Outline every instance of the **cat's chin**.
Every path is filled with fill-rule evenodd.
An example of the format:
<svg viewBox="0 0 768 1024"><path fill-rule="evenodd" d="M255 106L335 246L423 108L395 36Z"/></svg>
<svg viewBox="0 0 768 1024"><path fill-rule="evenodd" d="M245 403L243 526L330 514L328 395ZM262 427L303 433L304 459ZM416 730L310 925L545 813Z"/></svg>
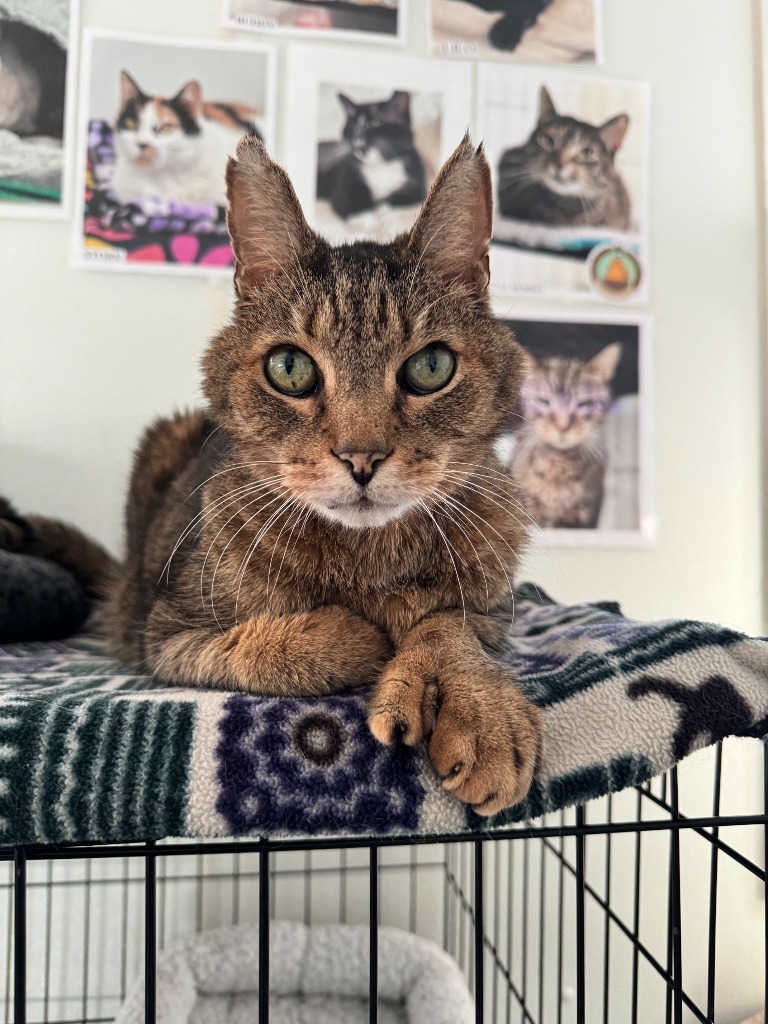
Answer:
<svg viewBox="0 0 768 1024"><path fill-rule="evenodd" d="M382 527L403 515L411 505L407 503L399 504L386 504L375 502L365 496L353 502L323 505L316 506L317 510L326 518L334 522L339 523L348 528L357 530Z"/></svg>

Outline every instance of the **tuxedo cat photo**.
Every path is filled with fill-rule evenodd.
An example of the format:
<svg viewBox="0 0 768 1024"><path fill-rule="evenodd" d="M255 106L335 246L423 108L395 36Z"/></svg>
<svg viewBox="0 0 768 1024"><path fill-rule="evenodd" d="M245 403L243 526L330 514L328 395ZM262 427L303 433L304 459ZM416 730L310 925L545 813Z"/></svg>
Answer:
<svg viewBox="0 0 768 1024"><path fill-rule="evenodd" d="M321 87L320 128L317 156L316 196L320 221L342 233L360 231L389 233L385 227L393 219L406 223L426 197L438 160L440 112L440 97L413 94L400 88L372 100L368 91Z"/></svg>

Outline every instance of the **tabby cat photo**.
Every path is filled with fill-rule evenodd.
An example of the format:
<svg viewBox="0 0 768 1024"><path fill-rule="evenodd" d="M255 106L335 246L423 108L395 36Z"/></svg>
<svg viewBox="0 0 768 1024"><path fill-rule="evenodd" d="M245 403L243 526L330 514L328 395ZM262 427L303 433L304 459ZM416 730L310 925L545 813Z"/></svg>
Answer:
<svg viewBox="0 0 768 1024"><path fill-rule="evenodd" d="M507 321L526 352L527 374L518 404L510 413L506 430L497 444L498 453L525 494L526 509L539 527L550 530L621 534L624 530L628 540L640 530L643 514L640 476L648 470L641 461L641 433L644 411L640 402L639 352L641 324L633 323L527 320Z"/></svg>
<svg viewBox="0 0 768 1024"><path fill-rule="evenodd" d="M77 225L76 262L90 268L182 271L212 274L227 273L233 262L226 224L225 168L241 137L252 136L269 143L272 134L273 56L271 49L242 44L196 44L138 38L92 30L85 35L84 71L87 81L87 133L81 158L83 170L83 218Z"/></svg>
<svg viewBox="0 0 768 1024"><path fill-rule="evenodd" d="M234 251L237 303L230 322L212 338L201 363L206 407L156 420L137 447L127 504L127 554L110 588L109 621L112 651L124 664L143 668L168 684L242 690L263 695L310 696L370 685L369 726L381 743L424 744L443 787L485 816L512 805L526 795L541 754L540 712L523 696L503 659L514 602L512 587L528 533L521 493L496 456L494 444L519 396L527 359L507 326L494 316L488 300L488 257L493 203L490 170L484 153L466 137L441 169L411 229L388 243L365 242L334 247L309 228L288 177L255 138L245 136L227 167L228 221Z"/></svg>
<svg viewBox="0 0 768 1024"><path fill-rule="evenodd" d="M50 0L32 5L19 0L4 0L0 6L0 212L27 214L33 209L43 213L56 210L62 199L70 8L70 0Z"/></svg>

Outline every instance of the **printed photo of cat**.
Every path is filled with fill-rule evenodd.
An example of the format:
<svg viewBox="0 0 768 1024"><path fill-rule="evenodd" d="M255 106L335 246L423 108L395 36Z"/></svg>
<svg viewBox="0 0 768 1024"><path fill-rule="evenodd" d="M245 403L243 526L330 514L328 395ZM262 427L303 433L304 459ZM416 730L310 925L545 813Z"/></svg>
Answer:
<svg viewBox="0 0 768 1024"><path fill-rule="evenodd" d="M232 260L225 219L225 165L244 135L267 141L270 135L269 112L272 97L270 52L261 48L172 43L92 32L85 61L90 73L90 95L83 159L84 218L79 228L76 259L91 266L180 269L225 273Z"/></svg>
<svg viewBox="0 0 768 1024"><path fill-rule="evenodd" d="M333 214L347 223L358 215L371 214L381 207L410 208L409 214L426 199L428 184L434 178L440 122L439 98L435 96L418 96L416 102L422 116L417 123L420 141L418 149L411 117L411 95L403 90L396 90L385 99L357 102L341 90L335 94L345 117L339 139L321 139L318 148L317 177L317 199L327 201Z"/></svg>
<svg viewBox="0 0 768 1024"><path fill-rule="evenodd" d="M597 0L431 0L432 51L436 56L484 59L504 59L532 63L579 63L594 62L597 58Z"/></svg>
<svg viewBox="0 0 768 1024"><path fill-rule="evenodd" d="M648 93L645 84L596 79L553 72L520 72L510 77L500 65L484 64L478 70L478 129L485 139L496 185L496 211L491 259L498 290L524 294L620 301L643 301L647 284L647 231ZM596 257L609 249L616 250L618 261L633 269L622 288L601 287L602 261L595 270Z"/></svg>
<svg viewBox="0 0 768 1024"><path fill-rule="evenodd" d="M638 542L648 528L648 433L644 370L647 342L647 326L643 321L519 319L507 321L526 353L527 373L518 404L510 410L506 430L496 446L500 457L524 491L527 511L539 528L553 532L558 541L583 542Z"/></svg>
<svg viewBox="0 0 768 1024"><path fill-rule="evenodd" d="M380 41L403 42L405 25L402 0L225 0L222 19L224 26L231 29L261 32L279 32L303 36L317 34L325 37L360 38L367 42Z"/></svg>
<svg viewBox="0 0 768 1024"><path fill-rule="evenodd" d="M67 132L67 108L70 101L69 42L75 31L76 12L73 0L3 0L0 4L0 214L20 216L64 216L65 138Z"/></svg>
<svg viewBox="0 0 768 1024"><path fill-rule="evenodd" d="M289 55L287 108L290 120L285 133L286 161L314 227L337 243L366 239L386 241L409 229L453 140L466 132L472 113L471 67L381 53L292 46Z"/></svg>

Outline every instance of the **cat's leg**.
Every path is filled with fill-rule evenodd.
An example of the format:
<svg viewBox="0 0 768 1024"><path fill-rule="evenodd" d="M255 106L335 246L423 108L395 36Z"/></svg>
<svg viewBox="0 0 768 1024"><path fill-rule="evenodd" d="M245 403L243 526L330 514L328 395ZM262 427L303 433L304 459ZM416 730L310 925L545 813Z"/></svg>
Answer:
<svg viewBox="0 0 768 1024"><path fill-rule="evenodd" d="M260 695L297 697L322 695L371 683L381 670L391 652L391 642L380 629L361 617L339 606L324 606L312 611L281 616L259 615L222 632L209 627L181 628L171 602L160 599L150 613L145 634L145 657L148 668L163 681L183 685L243 690Z"/></svg>
<svg viewBox="0 0 768 1024"><path fill-rule="evenodd" d="M466 626L461 612L436 613L421 622L406 635L397 654L385 668L372 697L368 720L375 737L385 744L403 742L411 746L426 738L429 758L445 788L482 815L492 815L520 801L527 793L539 760L542 736L541 712L521 694L508 668L488 655L482 645L472 621L483 616L467 616Z"/></svg>
<svg viewBox="0 0 768 1024"><path fill-rule="evenodd" d="M539 16L550 4L552 0L520 0L515 4L513 9L504 14L491 28L489 32L489 41L496 49L512 51L518 46L525 32L535 24Z"/></svg>

